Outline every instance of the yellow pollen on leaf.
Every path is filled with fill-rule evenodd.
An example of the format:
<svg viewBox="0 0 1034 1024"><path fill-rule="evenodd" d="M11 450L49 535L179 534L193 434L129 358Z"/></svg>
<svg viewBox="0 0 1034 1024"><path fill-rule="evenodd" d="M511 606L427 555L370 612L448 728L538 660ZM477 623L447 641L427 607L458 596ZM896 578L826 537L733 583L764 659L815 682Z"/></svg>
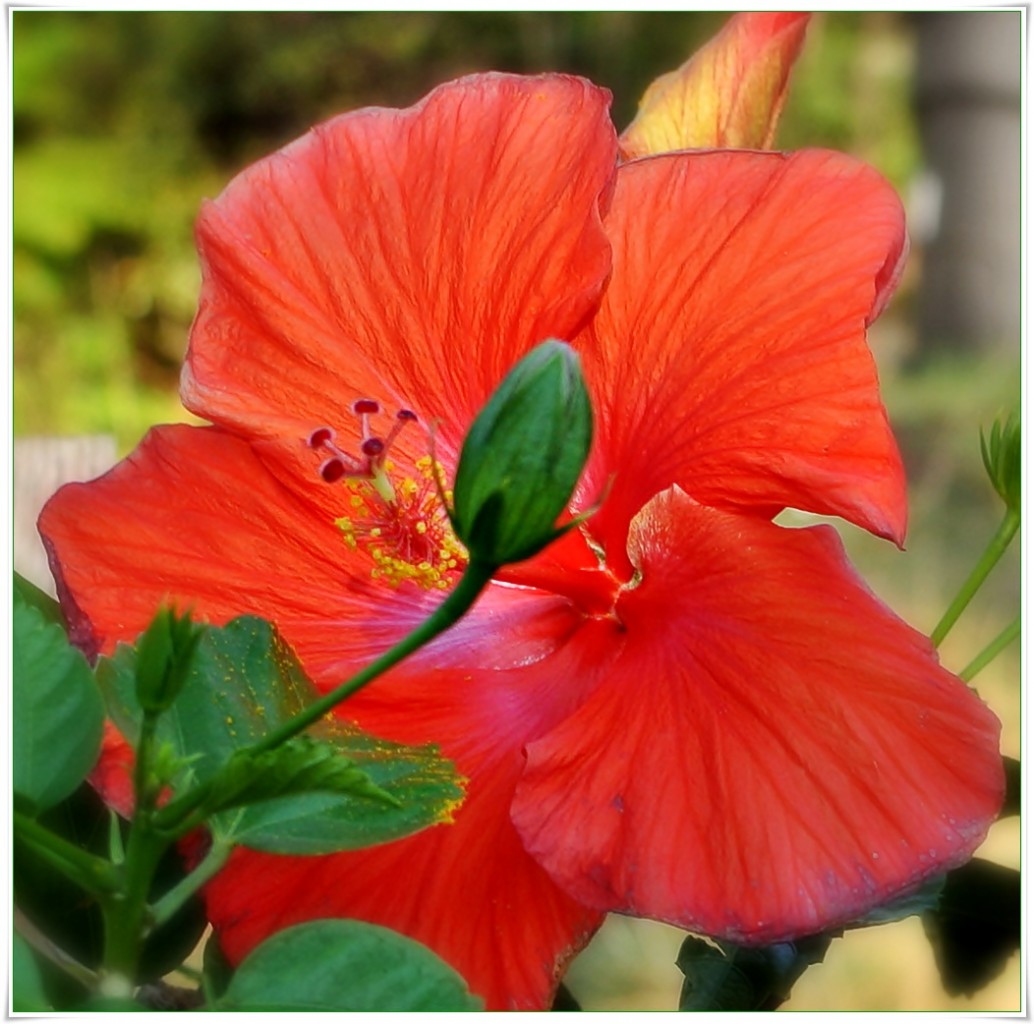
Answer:
<svg viewBox="0 0 1034 1024"><path fill-rule="evenodd" d="M363 550L372 560L371 577L396 588L408 581L426 589L448 589L467 563L468 555L462 544L455 537L435 485L435 476L441 477L441 467L426 456L415 462L418 478L406 476L399 480L390 480L388 475L395 468L390 462L384 465L384 480L381 487L364 478L350 478L344 482L351 494L348 503L351 513L335 521L349 550ZM446 491L446 501L452 496Z"/></svg>

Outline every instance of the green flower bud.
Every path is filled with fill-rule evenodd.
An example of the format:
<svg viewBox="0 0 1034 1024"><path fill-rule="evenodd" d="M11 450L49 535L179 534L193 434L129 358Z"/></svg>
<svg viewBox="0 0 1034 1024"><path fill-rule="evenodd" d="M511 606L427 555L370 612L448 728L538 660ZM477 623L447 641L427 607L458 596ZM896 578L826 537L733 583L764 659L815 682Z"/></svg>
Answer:
<svg viewBox="0 0 1034 1024"><path fill-rule="evenodd" d="M189 613L178 618L172 609L162 608L138 640L135 674L137 699L144 712L156 714L169 708L180 691L192 666L193 655L204 632L204 627L193 625Z"/></svg>
<svg viewBox="0 0 1034 1024"><path fill-rule="evenodd" d="M473 561L499 566L529 558L562 534L571 524L557 530L555 521L565 510L588 456L592 438L592 411L577 355L567 344L552 339L537 346L510 371L473 423L463 445L453 491L454 508L449 513L456 536L466 546Z"/></svg>
<svg viewBox="0 0 1034 1024"><path fill-rule="evenodd" d="M1004 422L996 420L987 439L981 430L981 451L985 467L993 486L1010 511L1019 514L1021 502L1021 422L1017 412L1012 412Z"/></svg>

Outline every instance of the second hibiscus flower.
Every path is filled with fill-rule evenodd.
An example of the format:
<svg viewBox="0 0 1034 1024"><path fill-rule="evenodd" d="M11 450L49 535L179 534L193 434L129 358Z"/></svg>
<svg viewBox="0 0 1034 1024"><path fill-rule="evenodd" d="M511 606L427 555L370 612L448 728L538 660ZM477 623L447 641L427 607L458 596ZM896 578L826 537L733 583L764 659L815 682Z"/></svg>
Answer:
<svg viewBox="0 0 1034 1024"><path fill-rule="evenodd" d="M141 631L161 600L177 599L216 621L251 612L273 619L320 687L332 687L419 623L457 579L465 559L437 502L425 424L436 423L436 454L450 480L466 428L507 369L545 337L570 340L581 355L596 415L596 440L571 512L607 495L601 511L538 557L506 568L459 625L348 702L341 712L393 741L438 743L471 782L456 821L383 848L305 860L240 851L207 891L210 917L233 960L280 927L319 916L359 917L401 930L435 948L493 1008L546 1006L563 967L610 911L648 916L739 942L769 942L846 922L970 856L996 813L1003 792L996 719L961 682L939 667L929 643L875 599L853 573L831 528L783 529L770 520L786 506L837 516L899 542L905 531L905 485L864 334L893 289L906 241L899 201L874 171L836 153L678 152L620 164L607 92L575 77L480 75L442 86L411 110L364 110L332 120L245 172L202 212L197 231L205 279L183 378L184 403L214 426L158 428L106 478L60 491L40 520L64 603L80 642L104 651Z"/></svg>

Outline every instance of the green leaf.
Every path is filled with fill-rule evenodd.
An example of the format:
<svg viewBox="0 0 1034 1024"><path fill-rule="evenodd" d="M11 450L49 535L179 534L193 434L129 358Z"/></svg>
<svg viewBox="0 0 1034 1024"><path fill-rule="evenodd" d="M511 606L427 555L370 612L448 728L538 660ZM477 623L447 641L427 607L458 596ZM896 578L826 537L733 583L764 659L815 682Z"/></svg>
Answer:
<svg viewBox="0 0 1034 1024"><path fill-rule="evenodd" d="M773 1010L789 998L793 986L808 967L823 960L832 941L844 933L842 927L788 941L761 947L740 947L731 943L688 937L683 944L677 962L685 977L680 1000L680 1010ZM924 913L938 906L946 876L938 876L923 883L916 891L875 908L844 927L851 929L888 923Z"/></svg>
<svg viewBox="0 0 1034 1024"><path fill-rule="evenodd" d="M34 953L22 937L16 933L13 936L11 951L12 984L11 999L11 1009L17 1013L49 1012L54 1009L44 992L42 975Z"/></svg>
<svg viewBox="0 0 1034 1024"><path fill-rule="evenodd" d="M104 937L103 917L98 902L22 844L16 832L12 846L14 903L41 931L78 962L91 969L99 967L102 958ZM109 832L114 815L90 784L84 783L67 799L40 816L39 823L85 851L105 858L110 852ZM179 966L197 944L207 924L202 901L196 896L181 907L177 913L148 936L141 959L140 980L159 978ZM183 857L173 848L165 853L156 870L150 901L154 901L182 880L186 872ZM62 1006L72 1005L72 993L61 989ZM56 993L48 974L48 992Z"/></svg>
<svg viewBox="0 0 1034 1024"><path fill-rule="evenodd" d="M408 747L380 740L344 723L323 723L313 732L319 732L363 770L369 783L396 802L392 806L380 799L314 793L252 805L242 811L231 827L233 840L256 850L294 855L309 855L370 846L400 838L434 824L447 823L463 798L462 784L451 763L441 758L434 746ZM226 825L226 815L219 817L220 828Z"/></svg>
<svg viewBox="0 0 1034 1024"><path fill-rule="evenodd" d="M206 997L206 1001L212 1002L223 994L227 988L235 972L233 967L223 951L217 934L213 933L205 944L202 956L202 987Z"/></svg>
<svg viewBox="0 0 1034 1024"><path fill-rule="evenodd" d="M200 806L189 792L185 802L192 815L198 805L205 816L216 815L212 826L222 840L239 842L253 834L260 838L275 823L282 826L285 820L309 819L317 810L332 810L340 804L338 797L379 801L397 809L400 805L398 800L372 783L367 775L333 745L300 735L273 750L257 754L244 750L236 751L224 766L209 782L209 788ZM175 801L158 812L155 821L159 828L172 828L184 819L179 802ZM262 805L251 815L231 815L225 812L257 804ZM315 802L298 798L317 795Z"/></svg>
<svg viewBox="0 0 1034 1024"><path fill-rule="evenodd" d="M993 486L1009 510L1019 514L1021 506L1022 464L1022 431L1019 410L1012 410L1004 421L1000 418L995 421L988 438L980 431L981 452L986 471Z"/></svg>
<svg viewBox="0 0 1034 1024"><path fill-rule="evenodd" d="M103 943L103 925L100 907L96 900L40 857L15 833L12 844L13 888L16 905L50 940L76 960L90 968L99 965ZM101 856L106 854L109 813L97 793L87 784L83 784L71 796L40 816L39 823L85 851Z"/></svg>
<svg viewBox="0 0 1034 1024"><path fill-rule="evenodd" d="M883 905L873 908L861 917L850 923L847 927L854 928L886 924L921 914L938 906L945 883L945 875L938 875L927 880L915 891Z"/></svg>
<svg viewBox="0 0 1034 1024"><path fill-rule="evenodd" d="M440 757L435 746L409 747L380 740L341 720L327 718L306 734L326 744L349 762L349 771L363 772L368 782L360 785L356 774L346 791L272 797L239 810L222 813L211 824L221 840L231 840L263 851L299 855L326 853L389 841L449 819L464 794L452 764ZM158 721L157 742L167 744L184 765L174 788L183 795L191 785L213 781L240 749L252 745L319 697L289 648L269 623L255 617L242 617L219 629L209 627L194 653L193 667L170 710ZM96 669L114 722L131 741L139 732L140 711L134 696L134 650L123 645Z"/></svg>
<svg viewBox="0 0 1034 1024"><path fill-rule="evenodd" d="M345 920L320 920L283 930L260 945L239 966L222 998L212 1009L249 1012L268 1011L440 1011L457 1012L483 1009L481 1000L471 994L462 978L425 946L387 929L362 922Z"/></svg>
<svg viewBox="0 0 1034 1024"><path fill-rule="evenodd" d="M84 656L70 645L61 626L47 620L39 608L26 603L19 590L15 590L13 614L13 789L37 812L52 807L74 791L98 760L103 727L103 706L99 692Z"/></svg>
<svg viewBox="0 0 1034 1024"><path fill-rule="evenodd" d="M1021 946L1021 880L1019 871L979 859L974 859L958 869L948 873L938 908L923 915L924 928L932 946L944 988L951 995L972 995L987 984L1002 971L1008 958Z"/></svg>
<svg viewBox="0 0 1034 1024"><path fill-rule="evenodd" d="M832 934L820 934L789 942L754 948L741 947L725 942L712 943L690 935L682 944L676 963L685 976L679 1002L679 1011L748 1011L773 1010L788 998L793 985L809 966L822 961L833 938Z"/></svg>
<svg viewBox="0 0 1034 1024"><path fill-rule="evenodd" d="M1021 814L1022 778L1022 766L1020 761L1007 756L1002 757L1006 781L1005 794L1002 808L999 815L1000 818Z"/></svg>
<svg viewBox="0 0 1034 1024"><path fill-rule="evenodd" d="M48 623L54 623L66 629L66 622L60 606L57 601L26 578L15 572L13 576L13 592L16 599L29 606L37 609Z"/></svg>
<svg viewBox="0 0 1034 1024"><path fill-rule="evenodd" d="M331 744L300 735L288 741L280 747L260 754L239 750L212 780L213 790L205 805L212 811L220 811L281 797L316 792L367 798L398 807L398 801L385 791L374 785L354 763Z"/></svg>

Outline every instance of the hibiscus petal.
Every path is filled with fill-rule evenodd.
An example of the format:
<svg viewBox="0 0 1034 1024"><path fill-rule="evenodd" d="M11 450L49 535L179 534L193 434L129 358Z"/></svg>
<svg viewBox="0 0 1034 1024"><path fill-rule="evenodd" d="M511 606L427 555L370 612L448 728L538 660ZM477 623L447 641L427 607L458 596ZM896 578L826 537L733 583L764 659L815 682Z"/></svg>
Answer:
<svg viewBox="0 0 1034 1024"><path fill-rule="evenodd" d="M290 641L312 633L313 641L344 623L362 623L377 618L373 595L388 594L393 601L384 619L400 617L395 633L420 620L432 604L429 595L419 590L394 591L370 585L371 562L363 553L350 551L333 521L347 510L347 491L315 480L304 493L288 489L266 470L247 443L218 429L175 425L153 429L134 453L97 481L65 485L46 505L38 522L74 639L85 651L109 653L117 641L136 639L163 601L175 603L217 623L241 614L256 614L276 621Z"/></svg>
<svg viewBox="0 0 1034 1024"><path fill-rule="evenodd" d="M321 857L290 858L239 850L206 891L207 911L227 957L237 963L262 940L284 927L310 920L339 917L363 920L393 928L427 945L453 966L491 1009L547 1010L564 966L598 928L604 916L568 897L525 851L508 817L507 808L520 767L519 755L512 754L499 764L477 763L467 799L454 824L438 826L413 837L364 851Z"/></svg>
<svg viewBox="0 0 1034 1024"><path fill-rule="evenodd" d="M877 373L865 340L865 329L891 286L906 243L900 202L888 184L871 169L837 153L807 151L789 155L719 151L658 157L622 166L606 228L614 246L614 274L598 316L580 343L597 408L598 440L591 477L598 489L613 474L613 492L589 529L605 540L609 555L622 560L628 521L648 499L674 482L705 504L770 512L789 506L844 517L876 533L901 541L906 519L905 485L900 460L878 393Z"/></svg>
<svg viewBox="0 0 1034 1024"><path fill-rule="evenodd" d="M326 858L278 858L242 851L208 891L210 913L228 953L237 960L263 938L289 923L330 915L357 917L383 924L423 940L449 961L493 1007L545 1008L564 965L598 927L603 915L574 901L524 852L507 811L527 742L554 727L595 684L598 644L568 600L527 588L493 584L457 626L348 701L342 712L376 735L409 743L435 742L469 779L468 796L454 823L378 849ZM77 637L103 652L139 633L162 600L173 600L215 623L249 611L274 621L318 686L326 690L378 656L423 619L441 596L406 584L397 589L370 580L371 562L347 548L333 523L342 489L316 484L301 494L282 485L247 443L219 429L177 426L154 429L131 458L92 484L66 486L48 503L39 522ZM123 812L131 802L126 744L112 731L93 782Z"/></svg>
<svg viewBox="0 0 1034 1024"><path fill-rule="evenodd" d="M769 148L788 88L790 71L799 53L810 16L807 12L741 12L733 16L720 33L677 70L657 78L644 93L636 118L620 137L621 154L627 159L687 148Z"/></svg>
<svg viewBox="0 0 1034 1024"><path fill-rule="evenodd" d="M653 500L631 526L630 553L643 578L617 607L627 641L606 682L562 725L528 747L528 764L514 800L513 817L529 851L573 897L595 907L661 919L692 930L741 942L767 943L841 924L969 858L997 813L1004 792L996 718L969 689L939 666L928 640L909 628L865 590L846 562L837 535L829 526L789 531L761 519L707 509L674 488Z"/></svg>
<svg viewBox="0 0 1034 1024"><path fill-rule="evenodd" d="M592 313L609 270L609 252L600 222L600 208L612 186L617 141L608 117L609 93L579 79L556 75L526 78L493 74L468 77L441 87L409 110L367 109L335 118L238 176L218 199L204 207L196 229L205 278L182 383L184 402L193 412L253 437L306 436L315 424L340 424L354 398L366 396L414 409L428 422L440 417L442 447L455 448L475 411L518 357L545 337L571 338Z"/></svg>
<svg viewBox="0 0 1034 1024"><path fill-rule="evenodd" d="M467 799L451 823L376 849L316 858L285 858L240 851L206 892L209 916L229 957L236 961L276 929L320 917L354 917L396 929L428 945L454 966L492 1009L546 1009L562 969L603 920L601 914L566 895L525 851L509 818L509 805L523 765L522 747L570 713L598 679L599 637L565 601L524 589L493 587L457 626L348 701L343 711L375 734L406 743L436 742L468 780Z"/></svg>

